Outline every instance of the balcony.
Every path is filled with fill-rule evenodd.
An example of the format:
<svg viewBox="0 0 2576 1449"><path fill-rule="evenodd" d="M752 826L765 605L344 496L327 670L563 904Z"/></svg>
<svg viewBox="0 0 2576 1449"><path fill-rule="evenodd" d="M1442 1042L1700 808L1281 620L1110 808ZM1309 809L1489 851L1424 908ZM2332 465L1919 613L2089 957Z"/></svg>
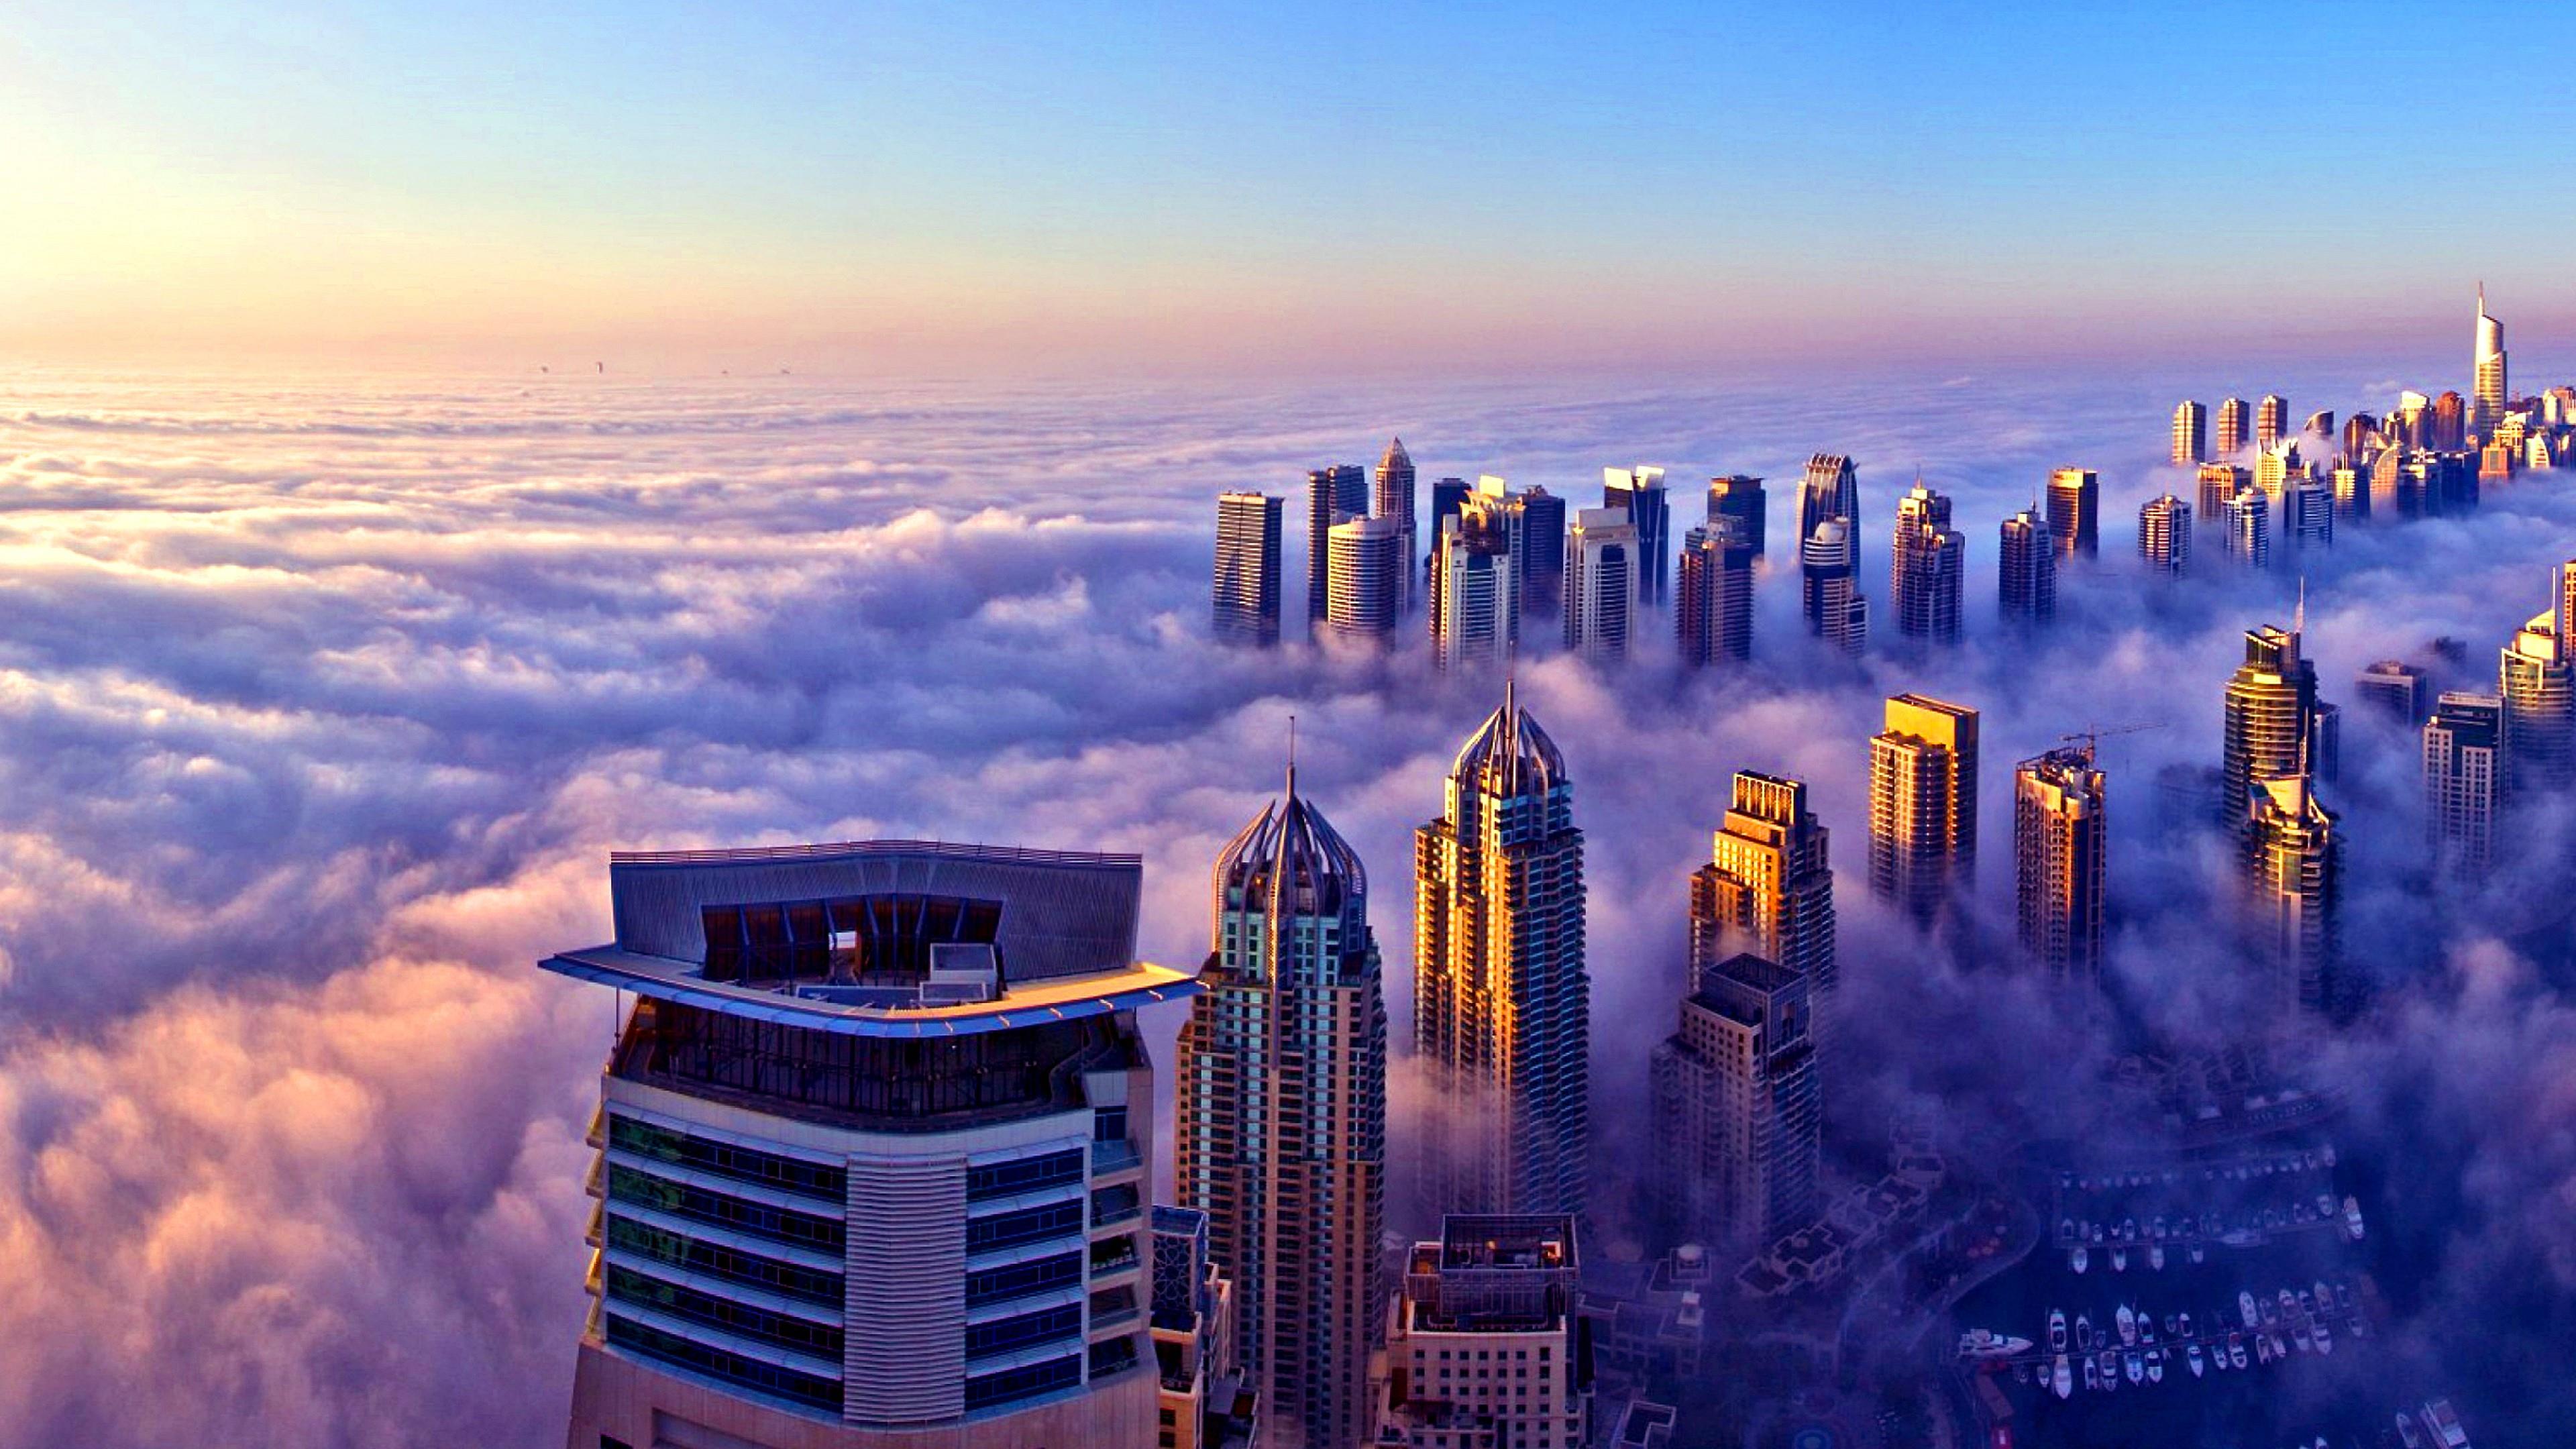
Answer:
<svg viewBox="0 0 2576 1449"><path fill-rule="evenodd" d="M1142 1164L1141 1150L1135 1143L1127 1139L1095 1140L1091 1146L1090 1167L1092 1175L1097 1178L1119 1174L1140 1168Z"/></svg>
<svg viewBox="0 0 2576 1449"><path fill-rule="evenodd" d="M1121 1184L1095 1190L1091 1195L1091 1225L1094 1230L1133 1221L1142 1215L1142 1203L1138 1187L1133 1184Z"/></svg>
<svg viewBox="0 0 2576 1449"><path fill-rule="evenodd" d="M1095 1241L1090 1247L1090 1274L1094 1281L1136 1269L1140 1260L1133 1235L1123 1235L1117 1238Z"/></svg>

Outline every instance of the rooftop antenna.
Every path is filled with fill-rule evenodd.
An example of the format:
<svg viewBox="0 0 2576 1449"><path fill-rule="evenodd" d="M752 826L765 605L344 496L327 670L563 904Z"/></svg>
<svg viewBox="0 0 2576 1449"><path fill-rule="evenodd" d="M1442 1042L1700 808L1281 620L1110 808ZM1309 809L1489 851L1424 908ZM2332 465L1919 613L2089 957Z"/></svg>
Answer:
<svg viewBox="0 0 2576 1449"><path fill-rule="evenodd" d="M1296 788L1296 715L1292 712L1288 717L1287 775L1286 784L1286 794L1293 801Z"/></svg>
<svg viewBox="0 0 2576 1449"><path fill-rule="evenodd" d="M2299 576L2297 600L2294 611L2294 619L2292 633L2295 637L2304 634L2304 601L2305 587L2304 572Z"/></svg>

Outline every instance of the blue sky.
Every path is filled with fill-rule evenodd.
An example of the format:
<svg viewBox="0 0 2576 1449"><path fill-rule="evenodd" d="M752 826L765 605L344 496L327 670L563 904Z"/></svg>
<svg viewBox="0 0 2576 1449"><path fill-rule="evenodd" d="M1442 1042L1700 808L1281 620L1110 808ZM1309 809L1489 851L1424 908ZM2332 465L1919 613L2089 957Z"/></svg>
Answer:
<svg viewBox="0 0 2576 1449"><path fill-rule="evenodd" d="M885 362L1159 356L1264 361L1359 347L1398 363L2025 351L2097 345L2110 326L2141 348L2450 326L2479 276L2516 321L2576 315L2561 263L2576 200L2560 157L2576 90L2544 78L2562 16L2476 7L2180 6L1533 7L609 6L33 3L1 39L0 143L22 160L23 218L0 247L0 347L22 352L194 339L265 349L543 344L841 353Z"/></svg>

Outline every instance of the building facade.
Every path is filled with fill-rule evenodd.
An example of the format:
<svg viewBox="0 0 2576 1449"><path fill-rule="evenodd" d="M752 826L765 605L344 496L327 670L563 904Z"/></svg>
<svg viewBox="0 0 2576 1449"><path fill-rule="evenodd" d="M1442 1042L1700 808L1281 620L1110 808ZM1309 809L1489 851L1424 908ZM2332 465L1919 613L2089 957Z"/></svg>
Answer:
<svg viewBox="0 0 2576 1449"><path fill-rule="evenodd" d="M1662 468L1641 465L1630 469L1604 468L1604 507L1625 510L1637 535L1633 567L1635 604L1642 608L1661 610L1667 602L1671 581L1672 542L1669 502Z"/></svg>
<svg viewBox="0 0 2576 1449"><path fill-rule="evenodd" d="M1808 807L1805 782L1789 778L1742 770L1733 779L1731 804L1712 840L1712 860L1692 875L1689 976L1682 988L1687 995L1707 970L1733 955L1748 952L1802 974L1818 997L1817 1008L1824 1011L1838 981L1829 832Z"/></svg>
<svg viewBox="0 0 2576 1449"><path fill-rule="evenodd" d="M2230 397L2222 400L2216 412L2213 446L2215 455L2221 459L2231 458L2244 447L2249 438L2251 421L2247 404L2240 398Z"/></svg>
<svg viewBox="0 0 2576 1449"><path fill-rule="evenodd" d="M1653 1169L1658 1226L1676 1241L1732 1251L1774 1241L1813 1222L1817 1216L1821 1102L1810 1008L1811 984L1803 974L1750 954L1739 954L1709 965L1681 1006L1678 1028L1651 1057Z"/></svg>
<svg viewBox="0 0 2576 1449"><path fill-rule="evenodd" d="M2062 466L2051 473L2045 496L2050 533L2061 557L2091 559L2099 554L2099 479L2096 470Z"/></svg>
<svg viewBox="0 0 2576 1449"><path fill-rule="evenodd" d="M1567 649L1600 663L1624 661L1629 651L1631 625L1636 606L1636 574L1641 562L1638 531L1623 508L1582 509L1566 538L1563 633Z"/></svg>
<svg viewBox="0 0 2576 1449"><path fill-rule="evenodd" d="M1976 858L1978 713L1973 709L1910 692L1886 700L1884 730L1870 741L1870 879L1872 892L1927 929L1961 893L1973 888Z"/></svg>
<svg viewBox="0 0 2576 1449"><path fill-rule="evenodd" d="M1222 642L1265 647L1279 641L1283 500L1250 491L1231 491L1219 495L1216 553L1213 571L1213 635Z"/></svg>
<svg viewBox="0 0 2576 1449"><path fill-rule="evenodd" d="M1685 666L1702 667L1750 659L1753 623L1752 608L1755 552L1742 541L1733 516L1722 516L1710 524L1692 529L1686 534L1680 556L1676 596L1675 625L1680 657Z"/></svg>
<svg viewBox="0 0 2576 1449"><path fill-rule="evenodd" d="M2445 691L2422 728L2422 759L2428 846L2438 878L2468 885L2483 880L2493 863L2496 807L2504 759L2503 705L2497 696Z"/></svg>
<svg viewBox="0 0 2576 1449"><path fill-rule="evenodd" d="M1396 519L1383 517L1360 517L1338 523L1329 531L1326 627L1334 636L1347 641L1383 644L1392 641L1401 618L1410 569L1403 556L1405 536Z"/></svg>
<svg viewBox="0 0 2576 1449"><path fill-rule="evenodd" d="M2169 460L2176 465L2195 465L2205 462L2208 456L2207 409L2198 401L2186 400L2176 407L2172 421Z"/></svg>
<svg viewBox="0 0 2576 1449"><path fill-rule="evenodd" d="M2055 546L2043 515L2034 507L2023 510L2004 520L2000 528L1998 579L1999 612L2007 622L2036 623L2053 619L2055 603Z"/></svg>
<svg viewBox="0 0 2576 1449"><path fill-rule="evenodd" d="M711 1444L758 1449L919 1449L1150 1440L1156 1415L1155 1355L1143 1315L1146 1193L1153 1176L1155 1077L1134 1013L1197 991L1189 976L1133 959L1142 867L1135 857L907 842L611 856L614 941L549 958L546 968L632 997L605 1071L594 1129L592 1310L578 1347L568 1446Z"/></svg>
<svg viewBox="0 0 2576 1449"><path fill-rule="evenodd" d="M1810 630L1843 652L1857 654L1866 639L1866 599L1860 590L1856 470L1848 456L1818 453L1810 459L1798 493L1798 526L1804 614Z"/></svg>
<svg viewBox="0 0 2576 1449"><path fill-rule="evenodd" d="M2290 436L2288 429L2288 406L2284 398L2276 394L2267 394L2257 405L2255 416L2255 433L2254 440L2258 453L2271 452Z"/></svg>
<svg viewBox="0 0 2576 1449"><path fill-rule="evenodd" d="M1891 600L1900 634L1943 644L1957 643L1961 630L1965 535L1950 527L1951 500L1919 482L1900 500L1891 548Z"/></svg>
<svg viewBox="0 0 2576 1449"><path fill-rule="evenodd" d="M2168 492L2142 506L2139 519L2139 555L2150 571L2169 575L2182 572L2187 566L2192 538L2193 505Z"/></svg>
<svg viewBox="0 0 2576 1449"><path fill-rule="evenodd" d="M1429 628L1435 666L1445 671L1506 660L1515 652L1519 641L1520 597L1510 538L1499 514L1476 509L1445 520L1435 541L1430 571Z"/></svg>
<svg viewBox="0 0 2576 1449"><path fill-rule="evenodd" d="M1159 1375L1157 1449L1247 1449L1257 1426L1257 1399L1244 1385L1233 1361L1236 1332L1232 1286L1211 1256L1207 1213L1159 1204L1152 1209L1150 1323Z"/></svg>
<svg viewBox="0 0 2576 1449"><path fill-rule="evenodd" d="M1408 613L1418 604L1420 591L1416 560L1421 557L1418 542L1416 470L1399 436L1392 439L1374 472L1371 506L1371 516L1394 519L1398 525L1403 584L1400 604L1403 611Z"/></svg>
<svg viewBox="0 0 2576 1449"><path fill-rule="evenodd" d="M1370 499L1367 478L1358 464L1343 464L1308 472L1307 512L1308 616L1311 625L1319 625L1326 619L1329 605L1329 541L1332 529L1346 520L1368 516Z"/></svg>
<svg viewBox="0 0 2576 1449"><path fill-rule="evenodd" d="M1578 1312L1579 1266L1575 1218L1561 1214L1453 1215L1443 1220L1439 1240L1417 1243L1409 1254L1388 1337L1387 1401L1376 1444L1392 1449L1584 1449L1592 1434L1589 1325Z"/></svg>
<svg viewBox="0 0 2576 1449"><path fill-rule="evenodd" d="M2486 311L2482 283L2478 291L2473 358L2473 393L2466 428L2484 438L2503 418L2510 398L2503 324Z"/></svg>
<svg viewBox="0 0 2576 1449"><path fill-rule="evenodd" d="M1732 520L1737 538L1745 544L1757 560L1764 556L1767 524L1767 500L1762 479L1749 475L1727 475L1713 478L1708 485L1706 519L1711 530L1715 531L1723 520Z"/></svg>
<svg viewBox="0 0 2576 1449"><path fill-rule="evenodd" d="M2098 980L2104 961L2107 875L2107 781L2088 746L2058 748L2018 763L2015 774L2015 869L2018 935L2023 951L2055 979L2089 984Z"/></svg>
<svg viewBox="0 0 2576 1449"><path fill-rule="evenodd" d="M2336 816L2319 802L2308 776L2295 774L2261 781L2247 812L2247 874L2257 952L2270 976L2266 991L2281 1019L2327 1011L2336 1004L2341 945L2340 930L2341 842Z"/></svg>
<svg viewBox="0 0 2576 1449"><path fill-rule="evenodd" d="M2242 824L2263 782L2310 772L2309 751L2317 708L2316 672L2301 651L2301 623L2286 631L2268 624L2246 632L2244 660L2225 687L2222 753L2222 817Z"/></svg>

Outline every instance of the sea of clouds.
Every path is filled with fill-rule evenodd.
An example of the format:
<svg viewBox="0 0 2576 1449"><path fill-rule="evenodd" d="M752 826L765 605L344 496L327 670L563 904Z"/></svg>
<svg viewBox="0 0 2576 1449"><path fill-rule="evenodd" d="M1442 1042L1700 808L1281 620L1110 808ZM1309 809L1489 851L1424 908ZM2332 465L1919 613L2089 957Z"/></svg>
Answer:
<svg viewBox="0 0 2576 1449"><path fill-rule="evenodd" d="M2132 560L2136 505L2189 476L2163 466L2165 418L2177 396L2286 390L2294 413L2390 404L2386 362L2270 379L2079 376L1368 386L890 384L800 379L0 377L0 1343L0 1445L530 1446L558 1442L581 1313L583 1129L613 1022L608 996L536 971L541 955L608 938L607 850L898 835L1141 852L1147 862L1146 955L1189 966L1205 954L1208 863L1277 788L1294 712L1302 783L1370 864L1395 1037L1409 1035L1411 829L1436 812L1449 757L1500 694L1494 678L1436 678L1416 637L1383 657L1302 640L1303 470L1374 457L1401 432L1423 478L1491 471L1592 504L1603 464L1669 467L1678 535L1712 472L1768 475L1778 557L1805 454L1847 450L1861 465L1866 589L1884 605L1887 519L1914 473L1953 496L1969 543L1969 644L1930 656L1883 635L1858 665L1817 653L1799 630L1792 573L1766 578L1752 667L1689 677L1659 637L1610 675L1543 653L1521 665L1521 696L1567 754L1588 839L1597 1124L1612 1196L1642 1134L1643 1063L1681 984L1686 888L1739 767L1801 775L1836 836L1847 1026L1835 1114L1857 1124L1935 1106L1968 1139L2086 1130L2099 1035L1994 957L2010 934L2009 763L2088 725L2157 725L2111 739L2118 987L2135 1023L2183 1045L2217 1041L2247 1017L2248 974L2214 922L2215 846L2159 827L2154 772L2217 759L2220 687L2251 624L2288 621L2296 584L2203 561L2180 583L2147 580ZM2350 956L2379 989L2373 1010L2318 1058L2386 1186L2399 1327L2382 1358L2338 1360L2344 1392L2398 1370L2498 1430L2576 1425L2576 1039L2568 998L2570 825L2558 804L2533 809L2489 894L2446 904L2422 889L2413 736L2348 709L2337 806L2353 834ZM2310 649L2335 700L2361 665L2451 634L2470 646L2457 686L2491 685L2495 645L2546 601L2547 566L2576 553L2576 483L2538 473L2463 518L2354 532L2306 567ZM1919 688L1984 710L1984 858L1972 928L1928 945L1883 916L1863 888L1866 742L1884 694ZM2059 628L2009 641L1993 617L1994 530L2062 462L2103 470L2103 557L2062 577ZM1205 641L1213 492L1231 486L1291 494L1285 649L1229 652Z"/></svg>

